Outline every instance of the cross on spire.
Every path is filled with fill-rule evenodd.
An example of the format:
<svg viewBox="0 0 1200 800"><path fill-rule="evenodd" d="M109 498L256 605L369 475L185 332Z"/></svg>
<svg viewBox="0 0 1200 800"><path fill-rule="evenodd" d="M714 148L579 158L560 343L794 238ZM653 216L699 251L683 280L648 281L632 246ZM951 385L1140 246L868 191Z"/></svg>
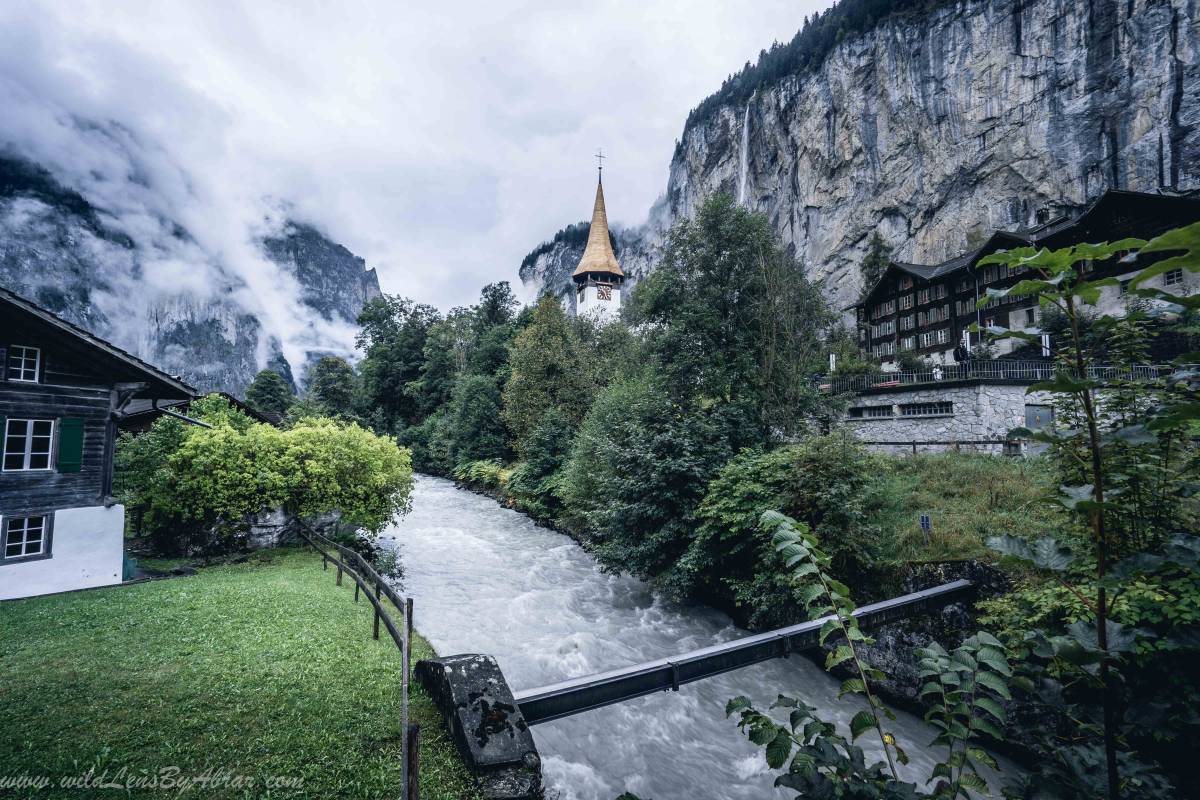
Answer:
<svg viewBox="0 0 1200 800"><path fill-rule="evenodd" d="M602 176L603 160L606 156L602 153L602 148L599 148L595 156L598 162L598 174Z"/></svg>

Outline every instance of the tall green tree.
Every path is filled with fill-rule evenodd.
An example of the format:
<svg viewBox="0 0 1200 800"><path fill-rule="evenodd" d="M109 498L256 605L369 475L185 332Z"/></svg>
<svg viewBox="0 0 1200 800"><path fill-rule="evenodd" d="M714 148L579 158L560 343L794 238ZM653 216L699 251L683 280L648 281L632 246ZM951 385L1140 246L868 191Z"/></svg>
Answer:
<svg viewBox="0 0 1200 800"><path fill-rule="evenodd" d="M695 529L694 512L704 495L709 479L733 453L719 425L707 415L690 413L672 401L659 380L649 375L612 384L600 393L581 426L563 477L561 492L570 518L596 546L601 558L643 577L654 578L666 573L684 553Z"/></svg>
<svg viewBox="0 0 1200 800"><path fill-rule="evenodd" d="M868 243L868 249L860 265L863 282L861 296L865 298L866 294L871 291L882 276L891 260L892 249L884 241L876 230Z"/></svg>
<svg viewBox="0 0 1200 800"><path fill-rule="evenodd" d="M455 385L449 411L449 421L450 457L455 466L479 460L505 460L512 455L508 445L508 433L501 419L501 395L493 378L483 375L463 375Z"/></svg>
<svg viewBox="0 0 1200 800"><path fill-rule="evenodd" d="M527 442L546 414L552 409L559 409L574 425L580 421L590 404L592 387L590 371L584 361L580 342L560 304L552 297L544 296L533 311L531 324L517 335L512 343L509 361L511 372L503 391L503 418L513 435L518 452L522 452Z"/></svg>
<svg viewBox="0 0 1200 800"><path fill-rule="evenodd" d="M295 395L289 383L276 371L265 369L257 373L246 392L246 401L253 408L262 413L284 415L295 401Z"/></svg>
<svg viewBox="0 0 1200 800"><path fill-rule="evenodd" d="M318 404L328 415L346 415L351 412L354 399L356 378L353 368L343 359L333 356L327 356L320 359L309 371L307 397Z"/></svg>
<svg viewBox="0 0 1200 800"><path fill-rule="evenodd" d="M834 320L817 287L808 280L802 265L786 252L764 215L746 211L726 195L715 195L705 202L694 218L680 221L671 229L660 265L633 292L632 318L646 329L649 351L673 399L705 407L723 406L722 414L738 424L737 436L748 446L766 440L769 430L786 436L804 429L807 420L825 404L809 377L823 366L822 335Z"/></svg>
<svg viewBox="0 0 1200 800"><path fill-rule="evenodd" d="M419 380L426 356L426 346L431 328L440 321L440 314L435 308L393 295L382 295L369 302L358 317L361 328L356 344L365 354L360 366L362 381L359 410L362 417L389 431L415 424L427 413L421 398L408 388L410 384Z"/></svg>

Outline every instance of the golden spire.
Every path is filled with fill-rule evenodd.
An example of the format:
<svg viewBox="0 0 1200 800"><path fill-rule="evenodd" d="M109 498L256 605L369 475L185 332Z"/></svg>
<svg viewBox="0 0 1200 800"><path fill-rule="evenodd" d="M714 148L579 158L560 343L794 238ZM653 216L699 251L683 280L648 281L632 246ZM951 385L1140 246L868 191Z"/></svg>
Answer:
<svg viewBox="0 0 1200 800"><path fill-rule="evenodd" d="M589 273L608 273L623 277L624 274L616 258L611 245L602 186L602 179L598 179L593 215L588 239L585 250L573 276L580 276Z"/></svg>

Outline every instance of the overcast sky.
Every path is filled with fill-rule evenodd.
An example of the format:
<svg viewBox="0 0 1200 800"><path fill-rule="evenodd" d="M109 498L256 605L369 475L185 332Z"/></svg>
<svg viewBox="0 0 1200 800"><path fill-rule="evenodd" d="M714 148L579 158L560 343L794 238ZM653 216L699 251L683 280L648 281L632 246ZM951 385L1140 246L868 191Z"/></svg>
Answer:
<svg viewBox="0 0 1200 800"><path fill-rule="evenodd" d="M0 8L0 135L43 160L67 162L88 144L22 120L29 107L52 99L47 115L117 120L141 146L160 149L148 186L156 192L163 181L181 197L208 196L207 205L180 216L203 227L205 214L261 215L258 200L284 201L378 269L384 289L442 307L471 302L485 281L513 280L522 255L564 225L590 215L597 146L605 150L605 183L611 220L637 225L664 187L671 152L688 110L773 40L790 40L806 14L830 4L826 0L547 2L164 2L24 3L14 0ZM226 220L213 223L210 239L233 234L238 225ZM79 173L96 175L96 165L76 160Z"/></svg>

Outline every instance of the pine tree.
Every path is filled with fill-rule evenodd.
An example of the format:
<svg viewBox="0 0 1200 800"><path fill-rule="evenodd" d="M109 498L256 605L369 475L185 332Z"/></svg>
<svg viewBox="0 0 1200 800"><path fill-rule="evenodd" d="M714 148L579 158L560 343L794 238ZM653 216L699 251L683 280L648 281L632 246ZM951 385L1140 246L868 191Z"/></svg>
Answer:
<svg viewBox="0 0 1200 800"><path fill-rule="evenodd" d="M295 401L295 397L292 388L284 378L276 371L265 369L256 374L252 382L246 391L246 402L253 408L261 413L284 415Z"/></svg>

